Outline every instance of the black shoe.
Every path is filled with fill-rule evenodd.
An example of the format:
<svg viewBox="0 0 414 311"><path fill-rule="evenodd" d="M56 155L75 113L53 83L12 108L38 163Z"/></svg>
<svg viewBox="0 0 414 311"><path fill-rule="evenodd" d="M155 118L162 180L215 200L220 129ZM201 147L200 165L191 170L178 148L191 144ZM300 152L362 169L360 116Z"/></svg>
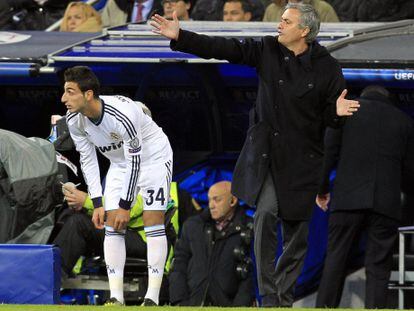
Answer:
<svg viewBox="0 0 414 311"><path fill-rule="evenodd" d="M105 301L104 306L122 306L125 305L116 299L116 298L112 297Z"/></svg>
<svg viewBox="0 0 414 311"><path fill-rule="evenodd" d="M145 298L142 304L140 305L143 306L157 306L157 304L152 300L148 298Z"/></svg>
<svg viewBox="0 0 414 311"><path fill-rule="evenodd" d="M262 297L262 302L261 306L264 307L277 307L279 305L278 302L277 295L275 294L270 294Z"/></svg>

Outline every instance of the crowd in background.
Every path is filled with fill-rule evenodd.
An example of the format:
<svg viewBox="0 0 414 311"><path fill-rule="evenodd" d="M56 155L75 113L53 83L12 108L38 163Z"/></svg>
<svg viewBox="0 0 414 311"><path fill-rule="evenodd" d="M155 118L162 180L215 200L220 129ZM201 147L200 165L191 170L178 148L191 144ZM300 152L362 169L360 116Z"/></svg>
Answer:
<svg viewBox="0 0 414 311"><path fill-rule="evenodd" d="M87 1L54 0L5 0L0 2L0 30L44 30L60 20L60 31L92 32L101 31L103 27L108 27L133 22L145 22L152 15L156 13L172 19L172 13L175 9L180 20L239 21L254 21L279 22L282 10L288 2L300 2L312 4L318 12L322 22L387 22L414 18L414 2L401 0L368 0L364 1L352 0L235 0L120 0L95 1L92 5L82 3ZM226 11L225 7L227 3L232 5L232 11ZM232 14L237 17L228 17ZM83 4L75 4L79 2Z"/></svg>
<svg viewBox="0 0 414 311"><path fill-rule="evenodd" d="M0 30L44 30L59 21L59 25L56 30L67 32L100 32L104 28L129 23L144 23L155 13L172 20L175 14L180 21L252 21L279 22L285 7L289 2L302 2L312 5L319 14L322 22L386 22L414 18L414 2L399 0L368 0L362 1L346 0L182 0L107 0L100 9L81 1L55 0L5 0L0 2ZM252 294L252 275L241 277L235 273L230 277L221 278L225 273L219 273L216 264L226 268L230 265L235 272L244 262L232 257L235 247L242 244L239 228L247 222L237 204L237 199L231 195L229 183L215 186L209 196L209 207L199 216L192 218L183 228L183 235L175 251L175 267L171 274L172 286L171 303L177 305L219 305L223 306L236 305L252 305L254 298ZM329 276L342 277L343 271L337 274L338 260L347 256L334 257L328 264L325 273L325 282L333 286L324 286L326 298L320 292L317 307L338 307L343 279L331 283ZM389 276L389 262L396 237L397 222L393 221L392 225L387 224L391 229L389 247L383 249L385 255L375 276L385 274L380 281L374 279L373 283L385 290ZM368 307L386 307L385 294L377 290L376 294L366 295L377 299L367 303ZM73 223L69 222L70 226L65 237L54 242L62 248L73 244L67 242L69 234L78 239L74 245L79 245L79 236L74 236ZM86 222L90 231L94 230L93 225L85 213L82 218L73 218L72 222L82 225ZM338 208L341 221L345 218L342 213L349 217L349 222L356 226L354 211L343 211ZM184 281L188 265L191 269L192 282L201 285L188 288ZM80 254L76 253L68 255L70 263L65 267L69 275ZM320 194L321 209L326 208L329 193L327 189ZM293 303L293 296L285 301L271 302L268 306L282 305L289 306ZM222 251L213 252L212 236L218 244L222 243ZM330 240L328 255L335 253L335 241ZM368 282L370 282L370 270L377 263L367 262ZM357 215L362 223L369 215L364 211ZM333 230L338 230L335 222L331 219L330 228L331 240ZM223 203L214 203L214 198L222 196L227 200ZM214 214L221 207L226 213L217 218ZM262 292L263 296L276 300L273 293ZM96 247L101 249L103 231L101 235ZM203 263L203 267L216 267L203 270L195 263ZM222 292L230 292L229 297L219 297ZM204 234L208 237L206 241L198 238ZM328 290L335 290L337 297ZM371 252L373 258L379 252ZM292 289L296 279L292 277ZM369 97L367 101L379 99ZM79 204L79 211L83 208L83 204ZM413 128L410 122L408 132ZM399 187L394 193L400 194ZM299 247L293 251L297 255ZM306 249L301 249L303 257ZM353 173L359 170L347 170ZM291 219L285 225L291 225ZM334 283L340 289L334 289ZM307 232L303 236L307 239ZM206 281L210 275L211 280ZM334 267L332 271L327 269Z"/></svg>

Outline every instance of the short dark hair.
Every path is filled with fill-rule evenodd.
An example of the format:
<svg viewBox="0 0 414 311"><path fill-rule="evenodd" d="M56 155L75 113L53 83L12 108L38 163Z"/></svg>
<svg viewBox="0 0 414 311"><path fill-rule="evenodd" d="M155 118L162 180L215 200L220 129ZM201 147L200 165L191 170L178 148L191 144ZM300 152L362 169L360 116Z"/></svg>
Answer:
<svg viewBox="0 0 414 311"><path fill-rule="evenodd" d="M100 83L97 77L94 73L89 67L85 66L75 66L65 70L64 74L64 78L65 82L76 82L80 89L83 93L89 90L92 90L95 98L98 98L100 94Z"/></svg>
<svg viewBox="0 0 414 311"><path fill-rule="evenodd" d="M253 13L253 7L250 1L248 0L225 0L224 4L226 3L233 2L237 2L241 3L242 8L244 12L248 12Z"/></svg>
<svg viewBox="0 0 414 311"><path fill-rule="evenodd" d="M387 102L395 106L397 106L399 102L397 94L390 91L386 88L382 86L378 85L368 85L368 86L364 88L361 92L360 97L367 98L371 98L375 99L379 96L386 99Z"/></svg>
<svg viewBox="0 0 414 311"><path fill-rule="evenodd" d="M361 92L361 97L366 97L370 95L377 94L379 94L387 98L390 98L390 92L385 88L379 85L368 85L368 86L364 88Z"/></svg>

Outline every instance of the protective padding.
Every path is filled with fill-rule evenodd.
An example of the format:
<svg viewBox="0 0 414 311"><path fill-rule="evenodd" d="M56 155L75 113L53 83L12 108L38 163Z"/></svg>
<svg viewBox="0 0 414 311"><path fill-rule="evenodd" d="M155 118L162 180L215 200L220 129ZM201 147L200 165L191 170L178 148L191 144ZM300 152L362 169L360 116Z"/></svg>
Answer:
<svg viewBox="0 0 414 311"><path fill-rule="evenodd" d="M0 303L13 304L55 304L60 302L60 292L61 275L60 250L52 245L12 244L0 244Z"/></svg>

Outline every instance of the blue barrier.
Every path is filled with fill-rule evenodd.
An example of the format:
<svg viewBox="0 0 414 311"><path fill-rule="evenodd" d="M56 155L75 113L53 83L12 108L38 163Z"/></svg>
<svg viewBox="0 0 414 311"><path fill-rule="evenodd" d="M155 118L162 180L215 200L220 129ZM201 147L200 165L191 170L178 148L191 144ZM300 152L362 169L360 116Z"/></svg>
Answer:
<svg viewBox="0 0 414 311"><path fill-rule="evenodd" d="M0 304L4 303L9 304L55 304L60 303L60 298L59 294L60 290L61 274L60 251L58 248L51 245L7 244L0 244L0 273L1 277L0 288Z"/></svg>

